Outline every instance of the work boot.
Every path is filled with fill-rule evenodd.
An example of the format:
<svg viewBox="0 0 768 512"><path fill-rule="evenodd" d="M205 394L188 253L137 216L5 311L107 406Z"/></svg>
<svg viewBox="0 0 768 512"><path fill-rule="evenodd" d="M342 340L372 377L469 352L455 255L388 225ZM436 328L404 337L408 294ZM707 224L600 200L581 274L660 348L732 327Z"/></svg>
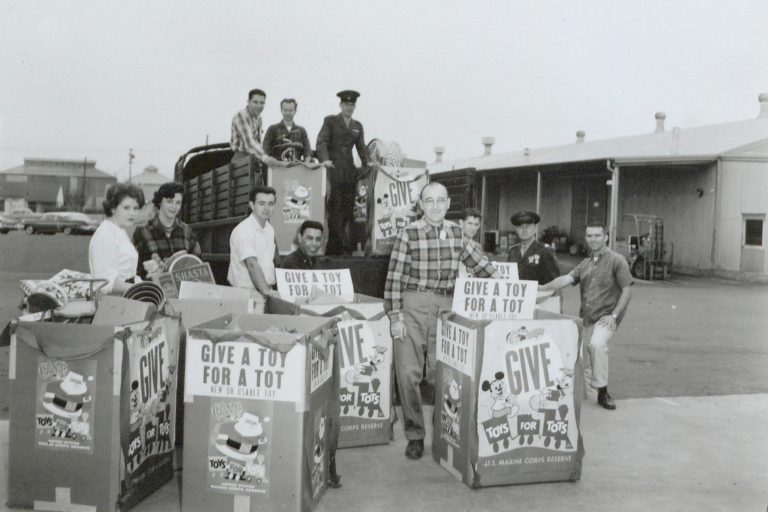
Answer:
<svg viewBox="0 0 768 512"><path fill-rule="evenodd" d="M405 451L405 456L410 459L414 460L418 460L422 457L424 449L424 443L422 438L417 440L411 440L409 441Z"/></svg>
<svg viewBox="0 0 768 512"><path fill-rule="evenodd" d="M327 483L328 487L336 489L342 487L341 480L341 475L337 475L336 468L335 454L330 457L329 466L329 474L327 479Z"/></svg>
<svg viewBox="0 0 768 512"><path fill-rule="evenodd" d="M609 394L606 386L598 388L598 394L597 403L604 408L610 410L615 410L616 406L615 402Z"/></svg>

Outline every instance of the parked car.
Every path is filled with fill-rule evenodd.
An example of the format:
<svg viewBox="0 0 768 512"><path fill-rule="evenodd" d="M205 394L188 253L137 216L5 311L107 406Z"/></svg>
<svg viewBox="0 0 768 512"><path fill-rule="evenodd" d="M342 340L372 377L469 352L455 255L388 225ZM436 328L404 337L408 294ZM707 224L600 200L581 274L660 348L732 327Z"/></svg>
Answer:
<svg viewBox="0 0 768 512"><path fill-rule="evenodd" d="M41 213L36 213L28 208L19 208L8 212L4 212L0 214L7 221L2 224L6 224L10 227L11 223L17 226L13 229L24 229L24 223L28 220L34 220L39 219L44 215Z"/></svg>
<svg viewBox="0 0 768 512"><path fill-rule="evenodd" d="M99 222L80 212L52 212L44 214L40 219L28 220L24 222L24 229L29 234L39 233L48 234L53 234L60 232L68 235L73 234L93 234L98 226Z"/></svg>
<svg viewBox="0 0 768 512"><path fill-rule="evenodd" d="M8 217L4 214L0 214L0 234L7 234L9 231L19 229L21 224L18 220Z"/></svg>

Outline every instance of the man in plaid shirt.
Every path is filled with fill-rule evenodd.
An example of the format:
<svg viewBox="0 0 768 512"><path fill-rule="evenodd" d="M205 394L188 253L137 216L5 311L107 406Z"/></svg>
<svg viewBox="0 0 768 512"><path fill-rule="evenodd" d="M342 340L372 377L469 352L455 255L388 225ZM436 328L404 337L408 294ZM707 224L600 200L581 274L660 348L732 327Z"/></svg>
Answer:
<svg viewBox="0 0 768 512"><path fill-rule="evenodd" d="M154 195L153 202L156 208L156 215L143 226L136 227L133 237L133 242L139 255L137 274L143 278L147 276L147 266L154 270L161 261L167 259L177 252L182 251L201 257L201 249L194 232L188 225L177 218L183 202L183 185L175 182L169 182L161 185ZM143 264L152 261L156 263Z"/></svg>
<svg viewBox="0 0 768 512"><path fill-rule="evenodd" d="M247 107L237 112L232 120L231 129L231 138L230 147L234 153L232 161L240 159L252 154L259 160L267 165L273 165L278 161L265 153L261 143L262 125L261 113L265 105L266 93L259 89L249 91Z"/></svg>
<svg viewBox="0 0 768 512"><path fill-rule="evenodd" d="M476 244L471 244L463 237L461 227L444 219L450 203L446 187L434 181L423 188L419 202L424 216L406 227L396 238L391 255L385 287L384 306L390 320L392 338L396 340L394 355L398 387L403 410L405 435L408 440L405 456L415 460L422 456L424 448L424 420L419 386L425 374L427 383L434 386L436 363L436 337L437 315L440 310L451 310L452 297L460 261L464 263L472 274L478 277L500 277Z"/></svg>

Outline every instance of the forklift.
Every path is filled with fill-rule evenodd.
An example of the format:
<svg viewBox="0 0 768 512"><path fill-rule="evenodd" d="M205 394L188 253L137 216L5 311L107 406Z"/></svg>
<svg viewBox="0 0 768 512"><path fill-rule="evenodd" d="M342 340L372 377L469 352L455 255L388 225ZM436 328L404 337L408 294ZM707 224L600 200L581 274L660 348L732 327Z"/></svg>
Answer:
<svg viewBox="0 0 768 512"><path fill-rule="evenodd" d="M632 275L637 278L647 280L666 279L673 260L674 245L670 242L668 251L664 241L664 224L662 218L654 215L640 214L624 214L622 221L622 227L629 226L629 230L621 230L629 235L625 239L616 241L616 251L627 259Z"/></svg>

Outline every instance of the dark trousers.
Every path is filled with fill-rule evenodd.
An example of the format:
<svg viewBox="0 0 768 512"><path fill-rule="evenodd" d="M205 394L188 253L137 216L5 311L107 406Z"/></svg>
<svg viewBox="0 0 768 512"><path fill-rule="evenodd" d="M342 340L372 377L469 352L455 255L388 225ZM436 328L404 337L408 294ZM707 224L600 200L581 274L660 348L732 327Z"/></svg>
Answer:
<svg viewBox="0 0 768 512"><path fill-rule="evenodd" d="M351 226L353 218L353 212L354 200L356 192L356 182L332 182L330 185L330 190L328 202L328 216L329 236L326 251L327 255L340 255L346 252L351 253L353 249L351 241Z"/></svg>

